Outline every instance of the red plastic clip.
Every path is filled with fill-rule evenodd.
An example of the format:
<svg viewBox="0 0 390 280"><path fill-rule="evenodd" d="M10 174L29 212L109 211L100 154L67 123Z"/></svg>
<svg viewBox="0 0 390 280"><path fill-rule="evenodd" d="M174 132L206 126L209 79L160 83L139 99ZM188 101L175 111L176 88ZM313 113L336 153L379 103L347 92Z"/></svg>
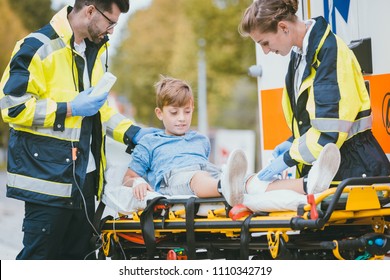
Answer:
<svg viewBox="0 0 390 280"><path fill-rule="evenodd" d="M239 205L235 205L229 212L229 216L232 220L236 220L243 217L251 215L253 212L249 210L246 206L242 204L237 204Z"/></svg>
<svg viewBox="0 0 390 280"><path fill-rule="evenodd" d="M318 218L319 217L315 201L314 195L312 194L308 194L307 197L307 203L311 205L310 216L311 220L314 220Z"/></svg>

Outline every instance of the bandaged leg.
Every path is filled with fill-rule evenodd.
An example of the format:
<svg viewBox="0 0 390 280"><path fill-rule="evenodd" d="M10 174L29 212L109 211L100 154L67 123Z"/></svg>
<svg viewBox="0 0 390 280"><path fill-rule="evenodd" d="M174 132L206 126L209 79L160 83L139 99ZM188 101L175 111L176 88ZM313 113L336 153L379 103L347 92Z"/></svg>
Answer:
<svg viewBox="0 0 390 280"><path fill-rule="evenodd" d="M260 194L265 193L268 187L273 181L266 181L260 180L255 174L246 180L246 193L252 195L256 194Z"/></svg>
<svg viewBox="0 0 390 280"><path fill-rule="evenodd" d="M294 191L288 190L276 190L274 191L265 192L258 194L245 194L244 197L243 204L247 207L253 212L262 211L268 212L273 211L284 211L289 210L296 211L299 204L307 204L306 195L300 194Z"/></svg>
<svg viewBox="0 0 390 280"><path fill-rule="evenodd" d="M148 191L144 200L139 200L134 197L132 188L120 185L118 186L112 186L106 185L105 191L103 195L102 200L106 205L117 212L125 214L129 214L135 211L142 210L146 207L146 202L156 197L163 196L162 194L156 192L152 192Z"/></svg>
<svg viewBox="0 0 390 280"><path fill-rule="evenodd" d="M247 180L246 187L246 194L244 195L243 204L253 212L260 211L270 212L271 211L282 211L291 210L295 211L299 204L306 204L306 196L297 192L292 190L282 189L278 190L278 189L269 190L269 186L274 182L278 183L284 181L284 184L302 184L296 180L285 180L279 181L275 180L271 181L264 181L259 179L255 174Z"/></svg>

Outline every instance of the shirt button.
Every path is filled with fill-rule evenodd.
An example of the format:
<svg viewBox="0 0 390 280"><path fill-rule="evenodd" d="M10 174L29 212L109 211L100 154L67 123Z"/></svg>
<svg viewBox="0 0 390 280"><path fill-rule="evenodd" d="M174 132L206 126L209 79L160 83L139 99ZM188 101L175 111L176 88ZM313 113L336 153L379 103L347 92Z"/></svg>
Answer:
<svg viewBox="0 0 390 280"><path fill-rule="evenodd" d="M34 157L38 157L38 153L34 153Z"/></svg>
<svg viewBox="0 0 390 280"><path fill-rule="evenodd" d="M46 229L44 228L42 228L42 232L46 232Z"/></svg>
<svg viewBox="0 0 390 280"><path fill-rule="evenodd" d="M67 157L66 162L70 162L70 159L68 158Z"/></svg>
<svg viewBox="0 0 390 280"><path fill-rule="evenodd" d="M63 126L61 124L57 124L57 128L61 128Z"/></svg>
<svg viewBox="0 0 390 280"><path fill-rule="evenodd" d="M300 121L298 123L299 125L303 125L301 124L304 122Z"/></svg>

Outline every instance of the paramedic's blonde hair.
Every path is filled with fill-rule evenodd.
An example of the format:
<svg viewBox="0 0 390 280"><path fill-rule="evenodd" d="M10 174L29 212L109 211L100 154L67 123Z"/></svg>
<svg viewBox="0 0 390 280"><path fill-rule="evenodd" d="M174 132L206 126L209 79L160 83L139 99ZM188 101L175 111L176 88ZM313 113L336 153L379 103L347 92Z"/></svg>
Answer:
<svg viewBox="0 0 390 280"><path fill-rule="evenodd" d="M239 33L244 37L248 37L252 31L257 30L262 33L276 33L278 24L281 20L294 22L299 18L295 15L298 9L298 0L256 0L245 11L238 28Z"/></svg>
<svg viewBox="0 0 390 280"><path fill-rule="evenodd" d="M156 92L156 106L162 110L164 106L173 105L171 106L181 107L187 105L190 101L192 104L190 105L194 106L194 100L191 88L185 81L169 77L160 76L160 81L155 84Z"/></svg>

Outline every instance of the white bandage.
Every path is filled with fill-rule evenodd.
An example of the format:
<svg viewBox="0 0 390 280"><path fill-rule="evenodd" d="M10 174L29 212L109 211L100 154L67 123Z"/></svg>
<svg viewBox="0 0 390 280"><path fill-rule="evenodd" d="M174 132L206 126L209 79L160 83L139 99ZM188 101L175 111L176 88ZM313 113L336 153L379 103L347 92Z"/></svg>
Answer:
<svg viewBox="0 0 390 280"><path fill-rule="evenodd" d="M148 184L145 179L141 177L138 177L134 179L133 178L133 182L132 187L136 187L137 185L144 184Z"/></svg>
<svg viewBox="0 0 390 280"><path fill-rule="evenodd" d="M258 177L256 173L254 176L247 181L246 185L246 189L248 194L260 194L265 193L270 183L271 183L275 180L266 181L262 180L261 181Z"/></svg>

